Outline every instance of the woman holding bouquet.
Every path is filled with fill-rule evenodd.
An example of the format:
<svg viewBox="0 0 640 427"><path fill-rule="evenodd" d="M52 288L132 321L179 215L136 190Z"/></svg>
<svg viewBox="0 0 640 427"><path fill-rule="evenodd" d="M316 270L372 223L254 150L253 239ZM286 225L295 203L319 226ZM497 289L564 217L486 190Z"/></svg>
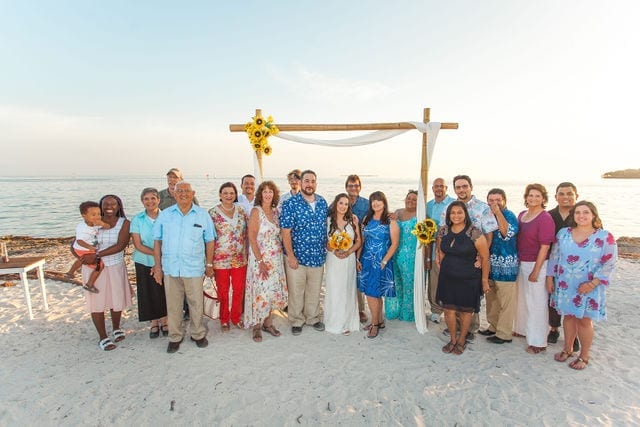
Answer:
<svg viewBox="0 0 640 427"><path fill-rule="evenodd" d="M396 297L385 298L385 314L387 319L399 319L405 321L414 321L414 269L417 240L416 236L412 232L416 225L417 190L410 190L405 198L405 208L397 210L395 213L397 219L400 232L398 251L394 255L393 260L393 264L396 292Z"/></svg>
<svg viewBox="0 0 640 427"><path fill-rule="evenodd" d="M357 331L359 327L359 318L356 294L356 260L355 253L361 245L361 240L357 217L353 215L347 194L339 193L329 207L327 255L325 270L325 281L326 291L324 305L324 319L326 331L331 333L349 335L351 331Z"/></svg>

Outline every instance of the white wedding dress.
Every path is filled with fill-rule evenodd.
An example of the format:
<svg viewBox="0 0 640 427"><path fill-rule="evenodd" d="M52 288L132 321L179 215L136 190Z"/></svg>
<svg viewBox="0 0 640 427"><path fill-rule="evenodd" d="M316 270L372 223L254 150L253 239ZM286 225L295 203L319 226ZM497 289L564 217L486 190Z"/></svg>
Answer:
<svg viewBox="0 0 640 427"><path fill-rule="evenodd" d="M354 332L359 330L359 317L356 294L356 257L355 253L351 254L348 258L342 259L335 256L332 251L327 253L325 269L325 282L324 317L325 328L329 333L340 334L346 331ZM354 230L351 224L347 224L345 230L349 235L353 241L355 234Z"/></svg>

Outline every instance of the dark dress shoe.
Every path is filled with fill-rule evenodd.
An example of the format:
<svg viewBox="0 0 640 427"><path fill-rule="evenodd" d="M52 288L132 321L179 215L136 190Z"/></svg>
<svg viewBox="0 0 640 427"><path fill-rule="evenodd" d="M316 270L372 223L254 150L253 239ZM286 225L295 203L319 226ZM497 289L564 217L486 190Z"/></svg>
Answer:
<svg viewBox="0 0 640 427"><path fill-rule="evenodd" d="M314 330L319 331L324 331L325 329L325 325L321 322L319 321L312 325L312 326Z"/></svg>
<svg viewBox="0 0 640 427"><path fill-rule="evenodd" d="M507 340L502 339L494 335L488 337L487 340L488 341L492 343L497 344L511 343L512 341L511 339Z"/></svg>
<svg viewBox="0 0 640 427"><path fill-rule="evenodd" d="M195 342L198 348L204 348L208 346L208 340L204 337L200 339L197 340L192 337L191 336L191 340Z"/></svg>
<svg viewBox="0 0 640 427"><path fill-rule="evenodd" d="M478 331L479 334L485 336L492 336L496 334L496 332L489 329L484 329L486 330L482 330Z"/></svg>
<svg viewBox="0 0 640 427"><path fill-rule="evenodd" d="M553 343L553 344L557 343L559 336L560 335L558 330L551 330L548 334L547 338L547 342L549 343Z"/></svg>
<svg viewBox="0 0 640 427"><path fill-rule="evenodd" d="M292 329L292 334L295 336L300 335L302 332L302 327L298 326L293 326Z"/></svg>
<svg viewBox="0 0 640 427"><path fill-rule="evenodd" d="M180 347L182 340L178 342L169 342L168 345L167 349L167 353L174 353L178 351Z"/></svg>
<svg viewBox="0 0 640 427"><path fill-rule="evenodd" d="M577 337L574 341L573 346L573 350L574 352L578 352L580 349L580 344L578 339Z"/></svg>

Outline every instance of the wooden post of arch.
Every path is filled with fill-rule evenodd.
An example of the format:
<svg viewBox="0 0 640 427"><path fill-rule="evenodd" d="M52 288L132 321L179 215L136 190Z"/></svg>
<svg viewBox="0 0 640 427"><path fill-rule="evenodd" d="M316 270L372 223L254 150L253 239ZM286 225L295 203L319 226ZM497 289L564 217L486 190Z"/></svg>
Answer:
<svg viewBox="0 0 640 427"><path fill-rule="evenodd" d="M428 187L428 171L429 167L428 160L428 138L426 132L422 136L421 166L421 180L423 193L425 204L428 199L427 197ZM423 108L423 121L426 125L430 120L430 108Z"/></svg>

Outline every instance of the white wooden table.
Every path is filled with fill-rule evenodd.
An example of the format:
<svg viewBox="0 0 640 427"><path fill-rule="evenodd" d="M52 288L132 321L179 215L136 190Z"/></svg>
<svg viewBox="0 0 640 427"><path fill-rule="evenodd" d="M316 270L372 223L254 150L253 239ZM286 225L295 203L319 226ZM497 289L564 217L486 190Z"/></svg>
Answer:
<svg viewBox="0 0 640 427"><path fill-rule="evenodd" d="M9 262L0 262L0 274L10 274L17 273L20 275L23 286L30 320L33 319L32 307L29 289L29 284L27 274L31 270L36 269L40 284L43 298L43 302L45 310L48 310L48 305L46 295L46 288L43 267L45 263L45 257L11 257Z"/></svg>

